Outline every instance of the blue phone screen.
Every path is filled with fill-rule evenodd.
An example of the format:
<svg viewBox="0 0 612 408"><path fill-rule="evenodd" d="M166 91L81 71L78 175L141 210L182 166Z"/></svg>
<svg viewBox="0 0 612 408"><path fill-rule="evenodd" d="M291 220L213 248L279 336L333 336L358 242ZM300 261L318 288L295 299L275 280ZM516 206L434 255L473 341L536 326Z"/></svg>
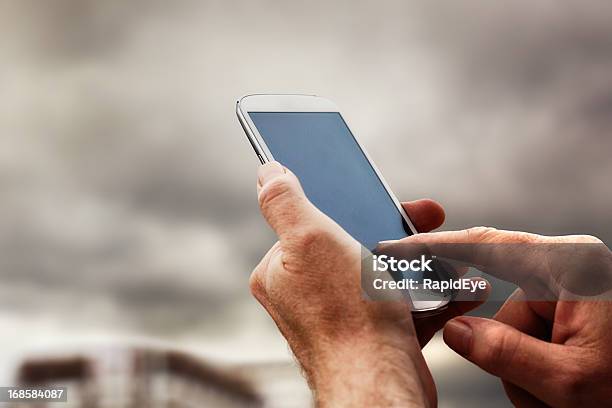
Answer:
<svg viewBox="0 0 612 408"><path fill-rule="evenodd" d="M399 239L411 234L400 213L348 128L341 115L336 112L248 112L251 118L275 159L295 173L300 180L307 197L323 212L333 219L366 248L373 249L379 241L386 240Z"/></svg>

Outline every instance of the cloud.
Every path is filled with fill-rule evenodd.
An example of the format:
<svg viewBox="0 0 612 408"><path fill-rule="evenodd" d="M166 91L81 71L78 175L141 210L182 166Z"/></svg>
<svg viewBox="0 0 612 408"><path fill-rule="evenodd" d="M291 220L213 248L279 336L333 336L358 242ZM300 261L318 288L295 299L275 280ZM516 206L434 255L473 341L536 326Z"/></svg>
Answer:
<svg viewBox="0 0 612 408"><path fill-rule="evenodd" d="M132 330L161 335L189 335L202 328L230 327L238 333L253 314L239 310L250 307L246 276L274 240L256 208L254 174L257 162L236 120L233 107L238 96L253 92L315 92L336 99L356 134L364 141L400 199L432 196L446 204L449 229L483 224L548 233L588 232L612 239L609 217L610 189L605 188L610 171L611 127L612 58L609 45L611 5L592 2L507 2L502 5L483 1L444 2L336 2L282 3L244 1L228 2L104 2L67 0L43 5L23 0L1 14L2 61L0 120L3 148L0 152L0 259L4 306L26 319L43 310L55 323L68 319L76 329ZM261 323L273 338L273 328L260 313Z"/></svg>

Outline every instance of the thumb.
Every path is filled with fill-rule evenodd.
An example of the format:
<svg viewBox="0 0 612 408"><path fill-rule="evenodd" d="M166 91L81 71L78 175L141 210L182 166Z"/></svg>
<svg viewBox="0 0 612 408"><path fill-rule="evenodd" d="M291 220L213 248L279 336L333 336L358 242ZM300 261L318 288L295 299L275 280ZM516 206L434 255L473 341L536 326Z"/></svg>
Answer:
<svg viewBox="0 0 612 408"><path fill-rule="evenodd" d="M445 325L443 335L444 340L450 348L486 371L527 391L539 399L551 405L558 405L558 389L565 384L569 368L567 362L565 346L546 342L527 335L503 323L488 319L462 316L451 320Z"/></svg>
<svg viewBox="0 0 612 408"><path fill-rule="evenodd" d="M261 166L258 171L258 198L261 211L265 219L281 239L297 227L311 225L324 215L308 200L296 176L278 162L270 162Z"/></svg>

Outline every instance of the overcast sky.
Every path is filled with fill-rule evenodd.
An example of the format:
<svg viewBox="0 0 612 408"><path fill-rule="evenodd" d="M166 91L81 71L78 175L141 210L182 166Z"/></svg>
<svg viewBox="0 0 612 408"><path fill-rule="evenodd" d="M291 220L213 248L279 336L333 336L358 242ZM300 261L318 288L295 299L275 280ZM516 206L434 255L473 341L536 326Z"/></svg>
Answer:
<svg viewBox="0 0 612 408"><path fill-rule="evenodd" d="M134 335L198 345L221 359L285 356L287 351L273 325L248 294L247 275L274 239L258 214L255 196L256 159L234 115L235 100L245 93L312 92L335 100L400 199L435 198L447 208L447 229L485 225L550 234L588 233L612 241L612 3L601 1L533 1L492 2L484 0L435 2L377 1L116 1L71 0L53 1L0 0L0 236L0 330L14 332L2 345L16 348L48 339L69 340L74 335Z"/></svg>

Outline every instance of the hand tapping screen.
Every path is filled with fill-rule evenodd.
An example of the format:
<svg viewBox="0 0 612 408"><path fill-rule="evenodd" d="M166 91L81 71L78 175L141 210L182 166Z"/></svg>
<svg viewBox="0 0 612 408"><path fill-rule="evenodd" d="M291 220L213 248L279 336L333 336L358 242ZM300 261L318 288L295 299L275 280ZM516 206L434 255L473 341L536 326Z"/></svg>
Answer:
<svg viewBox="0 0 612 408"><path fill-rule="evenodd" d="M299 179L307 196L315 206L334 220L366 248L373 249L379 241L404 238L411 233L403 218L339 113L335 112L249 112L250 116L273 156L274 160L278 161L295 173Z"/></svg>

